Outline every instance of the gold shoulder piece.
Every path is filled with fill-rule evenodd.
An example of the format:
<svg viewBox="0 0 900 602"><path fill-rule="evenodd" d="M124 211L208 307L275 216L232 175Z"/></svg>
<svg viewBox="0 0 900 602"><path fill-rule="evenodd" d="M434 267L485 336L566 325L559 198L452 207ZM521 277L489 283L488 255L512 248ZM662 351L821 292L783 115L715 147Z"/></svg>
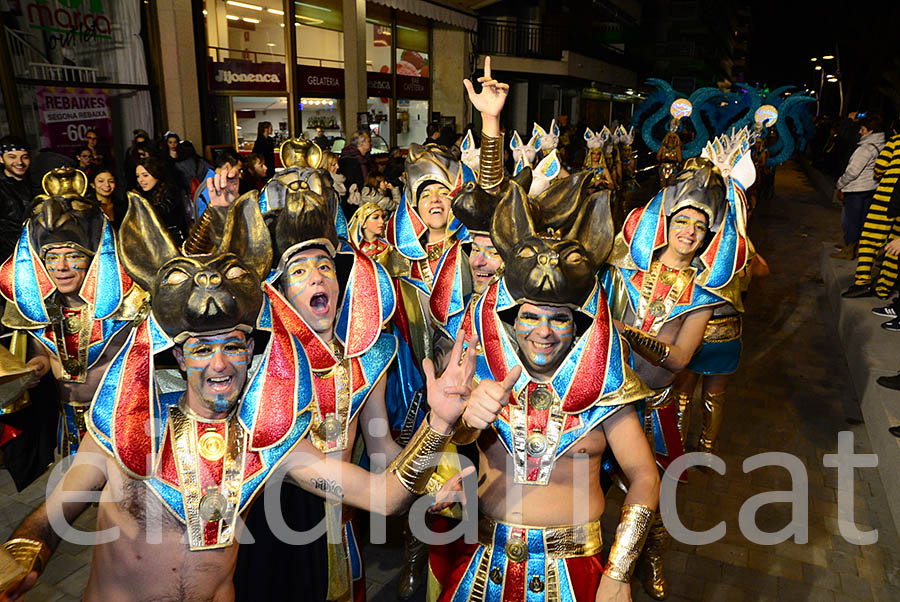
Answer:
<svg viewBox="0 0 900 602"><path fill-rule="evenodd" d="M26 318L19 312L17 307L13 302L7 301L5 307L1 321L5 327L15 330L33 330L45 327L47 325L35 322Z"/></svg>

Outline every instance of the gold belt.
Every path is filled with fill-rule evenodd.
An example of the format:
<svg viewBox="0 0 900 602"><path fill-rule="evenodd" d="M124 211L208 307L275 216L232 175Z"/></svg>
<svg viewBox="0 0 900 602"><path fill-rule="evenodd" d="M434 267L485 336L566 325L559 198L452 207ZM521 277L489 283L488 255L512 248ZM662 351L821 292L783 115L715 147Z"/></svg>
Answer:
<svg viewBox="0 0 900 602"><path fill-rule="evenodd" d="M481 517L479 521L478 538L479 544L489 548L493 546L495 528L500 523L512 528L542 531L546 555L552 558L561 558L584 557L592 556L602 551L602 537L600 520L574 526L540 527L513 524L497 521L488 517ZM527 557L527 546L522 546L525 542L519 539L515 539L507 541L506 548L507 556L514 562L521 562L518 558L523 554ZM522 547L526 549L517 549Z"/></svg>
<svg viewBox="0 0 900 602"><path fill-rule="evenodd" d="M707 324L703 339L707 342L725 342L735 340L741 337L742 331L742 321L740 315L711 318Z"/></svg>

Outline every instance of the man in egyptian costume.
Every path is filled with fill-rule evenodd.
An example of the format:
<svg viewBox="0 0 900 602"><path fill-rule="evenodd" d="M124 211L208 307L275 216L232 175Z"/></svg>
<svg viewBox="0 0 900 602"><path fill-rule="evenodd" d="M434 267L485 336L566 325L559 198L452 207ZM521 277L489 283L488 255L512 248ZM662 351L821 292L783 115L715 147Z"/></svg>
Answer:
<svg viewBox="0 0 900 602"><path fill-rule="evenodd" d="M707 145L701 158L691 159L670 185L662 190L644 207L631 212L617 238L601 280L609 295L611 312L635 353L635 369L645 383L658 393L646 409L644 425L662 471L683 452L683 441L678 428L678 415L685 410L672 402L669 389L675 374L685 368L702 342L707 323L716 308L740 295L734 274L745 267L748 254L743 195L744 187L752 183L754 171L744 130L730 138L723 137ZM644 586L652 598L663 599L669 593L661 559L668 544L668 535L657 513L643 556Z"/></svg>
<svg viewBox="0 0 900 602"><path fill-rule="evenodd" d="M589 194L589 172L557 181L533 200L516 180L497 181L499 201L492 221L491 238L504 263L504 273L490 284L472 311L472 326L482 345L475 377L487 379L472 394L453 440L459 444L477 442L479 467L479 543L432 550L432 567L442 584L441 600L523 600L538 596L548 600L629 600L630 576L657 503L659 477L633 404L650 393L628 366L628 353L613 325L603 291L594 274L612 245L612 226L607 193ZM608 447L617 455L634 484L625 501L608 562L603 566L599 520L606 503L601 486L601 456ZM483 117L485 136L499 136L499 116L508 88L492 79L488 62L479 94L467 83L470 98Z"/></svg>

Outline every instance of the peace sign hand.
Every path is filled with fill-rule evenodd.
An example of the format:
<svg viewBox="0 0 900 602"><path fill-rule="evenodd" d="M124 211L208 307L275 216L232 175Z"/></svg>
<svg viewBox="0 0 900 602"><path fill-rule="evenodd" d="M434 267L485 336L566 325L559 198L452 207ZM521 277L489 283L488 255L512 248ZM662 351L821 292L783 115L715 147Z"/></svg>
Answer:
<svg viewBox="0 0 900 602"><path fill-rule="evenodd" d="M486 57L484 63L484 75L477 80L482 86L481 92L476 94L472 82L468 79L464 79L463 83L467 91L471 104L485 117L499 117L509 92L509 85L498 81L492 78L491 69L491 57Z"/></svg>
<svg viewBox="0 0 900 602"><path fill-rule="evenodd" d="M446 434L451 432L458 418L463 412L471 390L470 386L475 373L476 359L475 345L479 342L474 334L468 342L468 351L462 360L464 334L461 330L458 334L447 365L440 378L436 378L434 365L432 361L426 358L423 362L423 369L426 381L428 403L431 409L430 426L437 431Z"/></svg>

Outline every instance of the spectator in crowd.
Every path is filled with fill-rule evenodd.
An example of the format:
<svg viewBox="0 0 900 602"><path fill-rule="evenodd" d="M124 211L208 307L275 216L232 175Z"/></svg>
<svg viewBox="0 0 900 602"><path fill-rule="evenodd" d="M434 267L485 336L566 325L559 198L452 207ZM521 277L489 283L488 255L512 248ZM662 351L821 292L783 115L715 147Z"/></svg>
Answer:
<svg viewBox="0 0 900 602"><path fill-rule="evenodd" d="M87 146L82 146L77 149L74 155L77 168L82 171L90 177L91 170L94 164L93 162L94 156L92 150Z"/></svg>
<svg viewBox="0 0 900 602"><path fill-rule="evenodd" d="M332 179L334 190L338 193L339 197L343 198L347 195L347 190L344 175L339 172L339 164L337 155L329 151L323 151L322 168L329 172Z"/></svg>
<svg viewBox="0 0 900 602"><path fill-rule="evenodd" d="M866 214L877 186L874 176L875 162L885 143L883 120L879 114L871 113L860 121L859 131L860 137L857 147L851 156L845 171L836 182L837 198L843 203L842 224L845 246L837 253L832 254L833 258L854 259Z"/></svg>
<svg viewBox="0 0 900 602"><path fill-rule="evenodd" d="M401 150L397 145L390 149L383 173L386 179L392 186L401 190L403 189L403 176L405 169L405 158Z"/></svg>
<svg viewBox="0 0 900 602"><path fill-rule="evenodd" d="M180 138L178 134L172 131L167 131L164 136L164 139L160 149L160 155L165 156L167 155L173 162L177 159L177 149L180 142Z"/></svg>
<svg viewBox="0 0 900 602"><path fill-rule="evenodd" d="M331 142L329 138L325 136L324 132L322 128L316 128L316 135L313 141L318 146L323 150L328 150L331 146Z"/></svg>
<svg viewBox="0 0 900 602"><path fill-rule="evenodd" d="M127 210L127 203L122 195L116 193L116 179L111 169L105 165L95 169L91 179L87 197L96 200L100 205L101 209L115 229L117 230Z"/></svg>
<svg viewBox="0 0 900 602"><path fill-rule="evenodd" d="M440 136L441 132L439 124L435 123L429 123L426 127L426 139L422 144L437 143Z"/></svg>
<svg viewBox="0 0 900 602"><path fill-rule="evenodd" d="M158 216L172 236L178 245L184 238L187 230L184 215L183 204L175 186L166 181L166 172L162 162L155 157L149 156L139 161L135 173L138 186L137 192L153 206Z"/></svg>
<svg viewBox="0 0 900 602"><path fill-rule="evenodd" d="M260 191L264 187L268 180L267 175L267 167L262 157L254 152L243 157L242 164L241 180L238 194L242 195L253 190Z"/></svg>
<svg viewBox="0 0 900 602"><path fill-rule="evenodd" d="M192 219L195 212L193 202L197 190L201 188L205 190L205 182L207 178L214 176L214 171L208 162L198 155L193 144L187 140L183 140L178 144L175 166L176 175L179 179L186 197L185 208L187 216Z"/></svg>
<svg viewBox="0 0 900 602"><path fill-rule="evenodd" d="M900 176L900 135L892 137L886 144L876 160L873 177L879 182L866 216L858 246L858 259L853 284L841 295L846 298L852 298L876 296L887 299L896 284L900 251L900 219L900 198L893 200L898 191L897 181ZM875 257L884 248L885 253L880 272L877 277L873 270ZM888 329L900 329L900 319L895 318L882 326ZM888 312L889 308L877 308L875 312ZM892 317L886 313L880 313L885 317Z"/></svg>
<svg viewBox="0 0 900 602"><path fill-rule="evenodd" d="M258 129L257 138L252 149L252 153L262 156L267 168L267 173L274 176L276 167L274 153L275 145L272 138L273 128L272 123L268 121L262 121L258 123Z"/></svg>
<svg viewBox="0 0 900 602"><path fill-rule="evenodd" d="M0 261L4 261L12 252L19 237L24 220L28 217L32 199L41 190L31 182L29 171L31 163L30 146L23 140L14 136L6 136L0 139L0 158L3 168L0 174Z"/></svg>
<svg viewBox="0 0 900 602"><path fill-rule="evenodd" d="M228 173L235 171L239 173L242 166L242 158L236 149L232 148L226 148L217 152L214 157L213 173L207 173L210 178L220 171L224 171ZM196 199L197 205L197 219L201 216L208 206L210 201L208 189L205 178L200 187L200 191Z"/></svg>
<svg viewBox="0 0 900 602"><path fill-rule="evenodd" d="M389 218L392 213L399 207L400 201L400 190L394 187L387 181L383 175L377 174L370 174L367 178L360 195L351 195L351 201L355 204L362 205L368 202L372 202L378 205L384 214L385 218Z"/></svg>
<svg viewBox="0 0 900 602"><path fill-rule="evenodd" d="M438 137L435 141L440 145L451 150L459 137L454 127L450 125L446 125L441 129Z"/></svg>
<svg viewBox="0 0 900 602"><path fill-rule="evenodd" d="M85 133L84 138L84 142L86 146L91 150L92 155L98 153L99 149L99 136L96 130L92 129L88 129Z"/></svg>
<svg viewBox="0 0 900 602"><path fill-rule="evenodd" d="M370 156L371 144L370 134L364 130L358 130L351 137L349 141L342 150L339 161L339 169L345 178L345 182L348 192L351 192L352 186L356 186L355 190L361 191L370 172L375 172ZM345 201L342 201L342 207L345 215L352 215L355 208Z"/></svg>
<svg viewBox="0 0 900 602"><path fill-rule="evenodd" d="M139 161L148 157L154 154L151 144L148 139L137 142L130 148L126 158L126 167L127 189L130 190L137 188L137 182L135 178L135 169Z"/></svg>

